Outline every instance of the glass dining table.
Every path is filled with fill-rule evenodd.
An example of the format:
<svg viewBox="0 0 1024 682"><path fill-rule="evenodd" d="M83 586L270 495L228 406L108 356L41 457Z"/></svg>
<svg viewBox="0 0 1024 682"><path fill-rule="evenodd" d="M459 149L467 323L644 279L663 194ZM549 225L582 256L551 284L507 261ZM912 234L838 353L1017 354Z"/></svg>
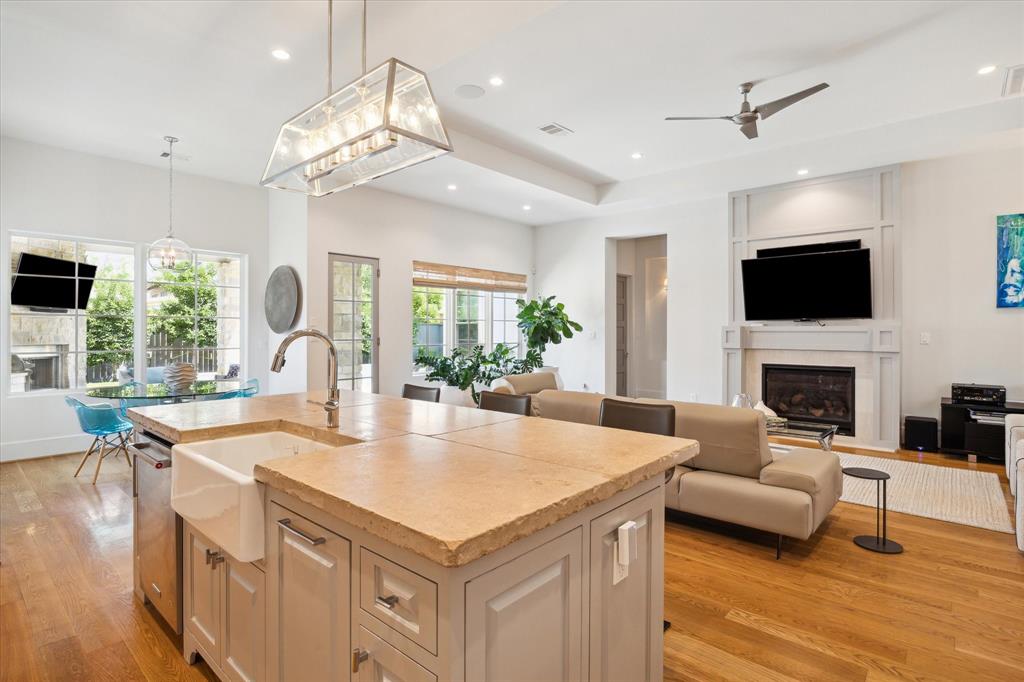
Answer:
<svg viewBox="0 0 1024 682"><path fill-rule="evenodd" d="M156 402L163 404L178 403L213 398L217 396L241 390L242 382L235 380L199 380L184 388L174 388L164 383L135 383L97 387L87 390L86 395L93 398L128 401L129 406L133 403L141 403L152 404Z"/></svg>

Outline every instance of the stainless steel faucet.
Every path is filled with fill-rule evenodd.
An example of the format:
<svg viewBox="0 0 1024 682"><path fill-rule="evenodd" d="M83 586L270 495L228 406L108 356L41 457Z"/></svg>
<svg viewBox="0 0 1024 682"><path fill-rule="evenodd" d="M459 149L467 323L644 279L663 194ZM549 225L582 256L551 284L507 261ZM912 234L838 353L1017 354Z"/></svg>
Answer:
<svg viewBox="0 0 1024 682"><path fill-rule="evenodd" d="M318 330L311 328L294 331L285 338L278 347L271 365L271 370L276 373L280 373L286 362L285 353L287 349L295 340L305 337L317 338L325 343L328 348L328 399L323 405L328 417L328 427L339 427L339 397L337 359L337 348L330 338Z"/></svg>

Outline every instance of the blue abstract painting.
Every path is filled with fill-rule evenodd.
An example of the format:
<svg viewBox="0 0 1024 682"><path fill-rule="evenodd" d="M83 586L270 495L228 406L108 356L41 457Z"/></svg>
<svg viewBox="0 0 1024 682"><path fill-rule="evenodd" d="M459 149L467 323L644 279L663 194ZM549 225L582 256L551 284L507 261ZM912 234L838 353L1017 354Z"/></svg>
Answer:
<svg viewBox="0 0 1024 682"><path fill-rule="evenodd" d="M1024 213L997 216L997 308L1024 308Z"/></svg>

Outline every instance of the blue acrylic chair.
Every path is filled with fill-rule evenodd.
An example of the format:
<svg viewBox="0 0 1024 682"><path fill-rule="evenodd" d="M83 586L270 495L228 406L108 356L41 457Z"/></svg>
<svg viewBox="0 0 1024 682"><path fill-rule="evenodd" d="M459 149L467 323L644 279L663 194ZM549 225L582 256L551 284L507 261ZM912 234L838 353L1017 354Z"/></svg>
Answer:
<svg viewBox="0 0 1024 682"><path fill-rule="evenodd" d="M64 401L75 410L81 428L84 432L94 436L94 440L84 455L74 475L77 477L89 456L94 453L99 445L97 463L92 482L96 483L103 459L110 454L115 454L119 451L123 452L131 467L131 460L127 450L127 439L133 428L131 422L125 420L113 406L106 404L87 405L73 397L67 396Z"/></svg>
<svg viewBox="0 0 1024 682"><path fill-rule="evenodd" d="M245 398L252 397L258 394L259 390L259 384L258 379L252 378L245 382L240 389L215 396L214 399L219 400L238 398Z"/></svg>

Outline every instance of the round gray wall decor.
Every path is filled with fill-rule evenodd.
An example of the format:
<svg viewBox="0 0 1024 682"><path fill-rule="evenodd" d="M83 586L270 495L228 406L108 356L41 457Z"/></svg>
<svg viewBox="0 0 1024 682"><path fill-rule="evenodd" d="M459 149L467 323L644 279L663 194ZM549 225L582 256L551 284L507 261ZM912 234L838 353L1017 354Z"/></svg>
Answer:
<svg viewBox="0 0 1024 682"><path fill-rule="evenodd" d="M268 280L266 288L264 304L266 318L269 326L276 333L285 333L294 327L299 315L301 300L301 287L298 275L293 267L286 265L281 265L275 269Z"/></svg>

